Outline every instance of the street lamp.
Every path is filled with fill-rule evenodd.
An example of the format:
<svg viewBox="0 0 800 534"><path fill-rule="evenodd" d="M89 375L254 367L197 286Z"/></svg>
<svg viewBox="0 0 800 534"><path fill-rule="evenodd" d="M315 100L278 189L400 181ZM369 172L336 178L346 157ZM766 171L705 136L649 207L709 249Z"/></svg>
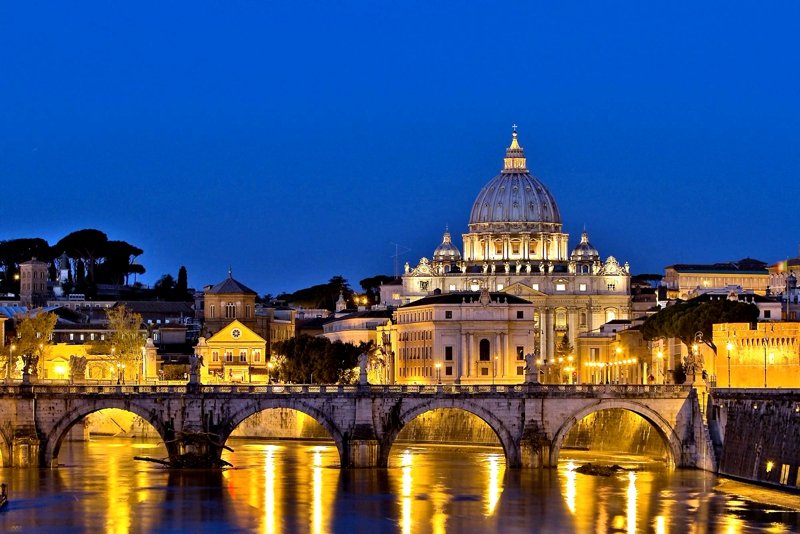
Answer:
<svg viewBox="0 0 800 534"><path fill-rule="evenodd" d="M271 361L267 363L268 377L268 384L272 383L271 382L271 373L274 365Z"/></svg>
<svg viewBox="0 0 800 534"><path fill-rule="evenodd" d="M764 358L764 388L767 388L767 350L768 338L765 336L762 341L763 342Z"/></svg>
<svg viewBox="0 0 800 534"><path fill-rule="evenodd" d="M442 364L440 363L436 363L435 366L437 373L437 383L439 384L443 383L441 381L441 368Z"/></svg>
<svg viewBox="0 0 800 534"><path fill-rule="evenodd" d="M12 343L9 347L9 358L7 364L7 371L6 378L9 383L12 378L12 374L13 352L16 346Z"/></svg>
<svg viewBox="0 0 800 534"><path fill-rule="evenodd" d="M731 341L728 341L726 345L727 352L728 366L728 388L732 387L731 386L731 357L730 352L733 348L733 345Z"/></svg>
<svg viewBox="0 0 800 534"><path fill-rule="evenodd" d="M117 370L117 385L120 385L121 381L121 364L119 363L116 364Z"/></svg>

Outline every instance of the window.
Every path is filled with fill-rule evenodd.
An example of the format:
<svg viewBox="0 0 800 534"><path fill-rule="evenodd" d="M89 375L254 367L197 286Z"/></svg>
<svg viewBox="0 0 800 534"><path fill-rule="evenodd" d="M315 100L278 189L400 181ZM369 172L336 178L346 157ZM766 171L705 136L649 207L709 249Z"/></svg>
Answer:
<svg viewBox="0 0 800 534"><path fill-rule="evenodd" d="M538 283L534 283L533 285L532 283L532 289L536 291L539 291L539 285Z"/></svg>
<svg viewBox="0 0 800 534"><path fill-rule="evenodd" d="M599 348L595 347L591 347L593 348L590 348L590 361L597 361L599 358Z"/></svg>
<svg viewBox="0 0 800 534"><path fill-rule="evenodd" d="M581 326L585 326L586 324L587 315L585 312L581 312L580 315L580 324Z"/></svg>
<svg viewBox="0 0 800 534"><path fill-rule="evenodd" d="M524 373L524 367L522 366L518 366L516 367L517 371L517 375L523 375Z"/></svg>
<svg viewBox="0 0 800 534"><path fill-rule="evenodd" d="M498 241L494 243L495 247L495 254L500 255L504 254L503 253L503 243Z"/></svg>
<svg viewBox="0 0 800 534"><path fill-rule="evenodd" d="M497 289L498 291L502 291L504 288L504 284L497 284Z"/></svg>
<svg viewBox="0 0 800 534"><path fill-rule="evenodd" d="M445 346L445 360L448 361L452 361L453 359L453 347L451 346Z"/></svg>
<svg viewBox="0 0 800 534"><path fill-rule="evenodd" d="M235 318L236 316L236 307L235 303L231 302L228 302L225 307L225 317L228 318Z"/></svg>
<svg viewBox="0 0 800 534"><path fill-rule="evenodd" d="M447 366L445 369L445 375L448 376L452 376L453 372L453 370L452 366Z"/></svg>
<svg viewBox="0 0 800 534"><path fill-rule="evenodd" d="M102 341L105 340L105 334L101 334L100 336L100 340Z"/></svg>
<svg viewBox="0 0 800 534"><path fill-rule="evenodd" d="M524 317L524 311L520 311L522 310L518 311L517 310L516 315L517 319L523 319Z"/></svg>
<svg viewBox="0 0 800 534"><path fill-rule="evenodd" d="M582 283L580 284L579 285L579 291L585 292L587 289L587 284L583 283Z"/></svg>
<svg viewBox="0 0 800 534"><path fill-rule="evenodd" d="M70 341L74 340L74 333L70 333L69 336Z"/></svg>
<svg viewBox="0 0 800 534"><path fill-rule="evenodd" d="M213 305L210 305L210 318L214 318L215 316L215 305L211 304Z"/></svg>
<svg viewBox="0 0 800 534"><path fill-rule="evenodd" d="M524 347L522 346L517 346L516 348L517 360L524 360Z"/></svg>
<svg viewBox="0 0 800 534"><path fill-rule="evenodd" d="M771 317L771 310L764 310L764 318L766 319L770 319Z"/></svg>
<svg viewBox="0 0 800 534"><path fill-rule="evenodd" d="M248 318L250 318L250 306L248 305L246 305L245 313L245 317Z"/></svg>
<svg viewBox="0 0 800 534"><path fill-rule="evenodd" d="M615 289L615 283L610 283L608 284L607 285L607 289L610 291L614 291Z"/></svg>
<svg viewBox="0 0 800 534"><path fill-rule="evenodd" d="M449 291L456 291L456 285L454 284L450 284L449 287Z"/></svg>
<svg viewBox="0 0 800 534"><path fill-rule="evenodd" d="M256 362L260 362L261 360L261 354L260 350L254 350L253 353L253 361Z"/></svg>
<svg viewBox="0 0 800 534"><path fill-rule="evenodd" d="M232 351L226 351L225 354L225 361L228 362L232 362L233 360L233 355Z"/></svg>
<svg viewBox="0 0 800 534"><path fill-rule="evenodd" d="M479 361L490 361L490 343L488 339L481 339L479 343Z"/></svg>
<svg viewBox="0 0 800 534"><path fill-rule="evenodd" d="M566 285L563 283L557 283L555 286L556 291L566 291Z"/></svg>
<svg viewBox="0 0 800 534"><path fill-rule="evenodd" d="M482 369L481 367L481 375L484 376L488 376L489 374L489 370L487 367L483 367Z"/></svg>
<svg viewBox="0 0 800 534"><path fill-rule="evenodd" d="M445 318L448 319L452 319L453 315L453 312L449 310L446 310L445 313Z"/></svg>
<svg viewBox="0 0 800 534"><path fill-rule="evenodd" d="M219 352L217 351L213 351L212 354L212 361L214 362L218 362L219 360Z"/></svg>
<svg viewBox="0 0 800 534"><path fill-rule="evenodd" d="M239 361L243 363L247 362L247 354L246 350L240 350L239 359Z"/></svg>

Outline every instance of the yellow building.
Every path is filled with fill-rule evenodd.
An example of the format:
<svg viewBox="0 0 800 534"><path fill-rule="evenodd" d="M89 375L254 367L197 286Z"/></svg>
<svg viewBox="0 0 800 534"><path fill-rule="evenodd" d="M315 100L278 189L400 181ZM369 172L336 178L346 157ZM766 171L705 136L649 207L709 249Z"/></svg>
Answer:
<svg viewBox="0 0 800 534"><path fill-rule="evenodd" d="M756 324L754 329L749 323L734 323L714 324L713 329L713 341L717 348L716 356L710 349L705 350L705 367L717 376L716 387L753 388L800 388L800 322L765 322Z"/></svg>
<svg viewBox="0 0 800 534"><path fill-rule="evenodd" d="M269 370L266 349L266 341L252 330L238 320L234 320L222 328L214 335L207 339L201 337L195 349L197 355L202 356L204 365L201 372L203 380L217 380L227 382L267 382L269 378Z"/></svg>
<svg viewBox="0 0 800 534"><path fill-rule="evenodd" d="M685 300L696 294L698 289L723 288L739 286L744 292L751 291L762 296L766 294L770 283L770 278L766 263L748 257L739 261L713 264L675 264L665 268L664 282L667 287L669 298L679 298Z"/></svg>

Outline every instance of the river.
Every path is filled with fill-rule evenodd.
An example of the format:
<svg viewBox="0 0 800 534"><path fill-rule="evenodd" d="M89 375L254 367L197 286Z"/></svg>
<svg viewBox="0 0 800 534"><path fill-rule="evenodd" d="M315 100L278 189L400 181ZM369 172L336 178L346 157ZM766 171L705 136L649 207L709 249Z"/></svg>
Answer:
<svg viewBox="0 0 800 534"><path fill-rule="evenodd" d="M60 467L52 469L1 469L0 479L9 485L10 503L0 515L0 532L217 533L227 532L290 533L343 532L347 533L542 532L800 532L800 496L727 481L708 473L692 470L668 470L661 464L636 456L597 457L597 453L565 450L557 470L506 470L501 448L492 447L452 446L395 443L388 469L339 470L339 458L333 442L239 439L228 442L235 450L222 456L235 467L220 471L171 471L152 463L132 460L135 455L162 458L166 450L154 440L133 440L129 438L95 438L89 442L65 442L59 455ZM588 461L615 463L637 470L621 471L609 478L576 473L573 468Z"/></svg>

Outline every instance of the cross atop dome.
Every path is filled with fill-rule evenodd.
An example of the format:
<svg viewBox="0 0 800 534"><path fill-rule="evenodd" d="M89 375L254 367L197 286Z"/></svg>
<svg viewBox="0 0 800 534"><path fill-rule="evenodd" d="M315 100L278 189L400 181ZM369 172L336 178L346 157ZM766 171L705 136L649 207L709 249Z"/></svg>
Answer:
<svg viewBox="0 0 800 534"><path fill-rule="evenodd" d="M503 172L528 172L526 165L526 160L523 148L519 145L518 141L517 124L512 124L512 139L511 144L506 151L506 156L504 159L504 167Z"/></svg>

